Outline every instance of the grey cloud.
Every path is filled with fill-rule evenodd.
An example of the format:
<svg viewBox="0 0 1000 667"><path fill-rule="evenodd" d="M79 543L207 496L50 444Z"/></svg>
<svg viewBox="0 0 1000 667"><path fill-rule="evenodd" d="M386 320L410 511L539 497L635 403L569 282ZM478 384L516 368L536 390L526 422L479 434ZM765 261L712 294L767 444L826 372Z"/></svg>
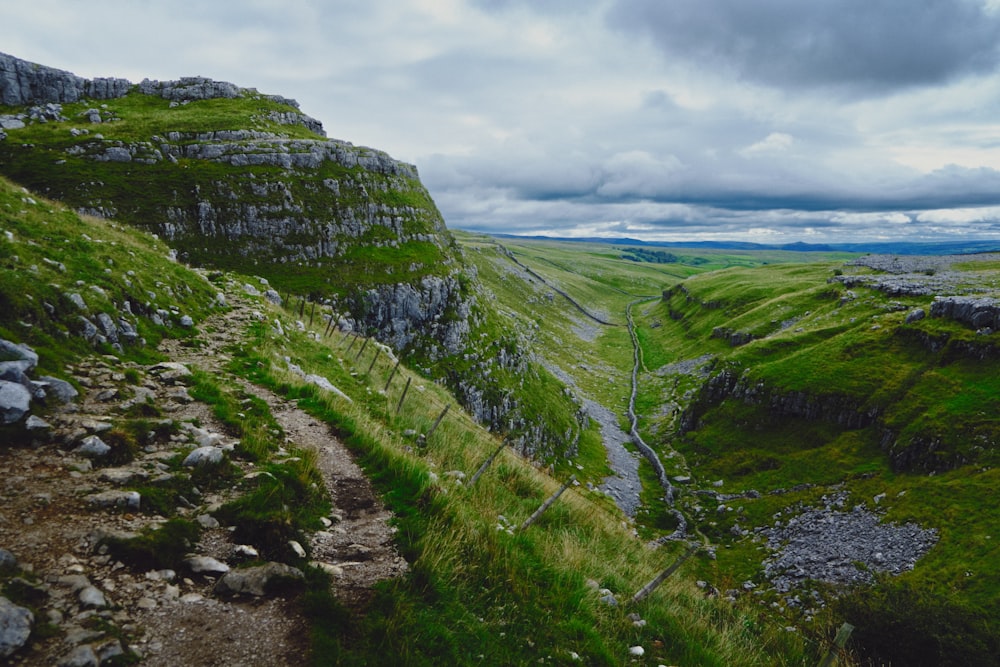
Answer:
<svg viewBox="0 0 1000 667"><path fill-rule="evenodd" d="M609 24L626 32L647 34L667 56L711 69L721 67L746 80L777 86L837 88L854 93L876 94L912 86L940 84L965 75L992 72L997 66L1000 17L973 0L785 0L673 0L618 0L608 14Z"/></svg>

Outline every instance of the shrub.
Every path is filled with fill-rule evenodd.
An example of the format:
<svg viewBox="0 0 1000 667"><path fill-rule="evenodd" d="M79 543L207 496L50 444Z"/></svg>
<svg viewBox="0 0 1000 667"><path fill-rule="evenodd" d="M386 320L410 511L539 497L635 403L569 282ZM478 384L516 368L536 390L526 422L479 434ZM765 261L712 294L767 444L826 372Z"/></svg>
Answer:
<svg viewBox="0 0 1000 667"><path fill-rule="evenodd" d="M854 626L852 642L862 664L874 667L893 665L921 666L1000 665L1000 626L987 614L963 603L917 587L908 582L884 579L873 587L856 590L834 602L834 610Z"/></svg>

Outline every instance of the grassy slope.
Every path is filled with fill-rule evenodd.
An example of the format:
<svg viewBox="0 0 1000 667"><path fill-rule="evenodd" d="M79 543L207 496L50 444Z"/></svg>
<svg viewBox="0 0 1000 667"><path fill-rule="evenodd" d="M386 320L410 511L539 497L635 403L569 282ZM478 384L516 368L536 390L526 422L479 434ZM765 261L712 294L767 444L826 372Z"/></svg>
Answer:
<svg viewBox="0 0 1000 667"><path fill-rule="evenodd" d="M720 478L726 480L725 490L790 488L801 483L817 484L818 488L739 502L745 514L738 519L743 528L769 524L774 513L798 502L811 503L836 484L850 492L849 506L858 503L875 508L874 495L887 494L879 507L892 522L912 521L940 530L940 543L902 580L961 606L972 605L994 620L1000 611L1000 553L994 533L1000 519L996 506L983 500L1000 481L996 466L1000 421L997 416L1000 387L996 356L981 362L949 352L933 353L916 341L924 334L989 345L991 341L954 322L928 319L910 324L903 322L909 308L929 308L931 297L890 298L869 289L855 288L856 298L840 302L846 291L839 285L826 283L840 263L815 264L726 271L697 277L685 283L690 299L679 292L644 318L646 344L660 349L663 362L672 362L711 352L776 391L845 397L862 411L879 410L885 423L904 440L921 434L942 440L938 453L945 462L957 453L971 462L944 473L894 472L879 445L880 428L847 429L826 421L771 417L766 409L731 400L707 407L698 429L668 443L684 455L703 483ZM754 543L730 538L731 518L711 522L707 532L731 547L720 551L714 576L735 581L759 576L759 553ZM767 337L736 348L710 334L719 325ZM649 405L672 396L669 383L650 375L643 384ZM996 266L971 264L970 284L989 285L995 281ZM662 326L649 328L654 317Z"/></svg>
<svg viewBox="0 0 1000 667"><path fill-rule="evenodd" d="M814 504L836 484L851 493L850 503L876 508L875 495L887 494L877 506L887 521L914 522L940 530L940 543L901 581L956 609L970 608L983 619L998 617L1000 562L995 533L1000 517L985 499L1000 480L995 468L1000 382L994 361L968 360L952 352L956 343L990 344L986 339L955 323L929 319L905 325L906 312L918 306L928 311L931 297L890 297L858 287L853 296L829 278L843 269L844 256L788 254L686 258L688 266L622 263L608 246L502 240L520 261L613 321L622 321L620 313L631 297L615 290L651 294L699 271L713 270L689 279L665 302L643 304L635 310L643 361L638 402L641 429L649 442L660 442L664 455L675 447L678 455L664 460L670 472L693 472L696 483L711 488L710 481L724 479L723 491L788 489L805 482L816 486L778 496L739 501L738 514L719 517L704 500L702 530L722 545L716 562L700 561L699 574L724 589L761 577L761 553L754 542L734 539L729 531L735 520L744 528L770 524L774 514L798 503ZM941 450L966 456L974 462L936 475L893 471L879 443L880 428L846 429L828 421L772 417L763 409L734 401L707 407L700 428L679 439L667 438L674 423L665 403L685 404L685 394L699 385L689 376L655 374L661 366L709 354L780 393L801 392L809 396L833 395L863 411L879 410L884 425L904 440L932 432L946 444ZM484 281L527 322L536 322L546 355L573 375L582 389L622 414L632 354L623 330L600 327L600 335L589 341L573 334L581 315L561 298L542 299L548 289L518 276L509 261L491 250L491 241L459 234L477 264ZM956 266L970 271L967 285L992 290L997 281L997 265L979 262ZM712 332L718 328L751 334L760 339L736 348ZM918 341L931 336L953 341L943 354L931 353ZM639 520L661 531L672 526L654 507Z"/></svg>

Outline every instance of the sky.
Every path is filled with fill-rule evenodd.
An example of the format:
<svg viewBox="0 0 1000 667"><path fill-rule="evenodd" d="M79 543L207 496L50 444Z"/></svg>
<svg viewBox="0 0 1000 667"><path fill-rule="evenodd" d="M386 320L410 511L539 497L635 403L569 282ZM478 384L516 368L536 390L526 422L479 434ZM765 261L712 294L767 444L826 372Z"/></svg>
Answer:
<svg viewBox="0 0 1000 667"><path fill-rule="evenodd" d="M450 228L531 235L624 237L661 241L730 240L764 243L1000 239L1000 0L395 0L36 0L4 3L0 25L0 52L88 77L115 76L133 80L206 76L298 100L303 112L323 122L328 136L381 150L415 165Z"/></svg>

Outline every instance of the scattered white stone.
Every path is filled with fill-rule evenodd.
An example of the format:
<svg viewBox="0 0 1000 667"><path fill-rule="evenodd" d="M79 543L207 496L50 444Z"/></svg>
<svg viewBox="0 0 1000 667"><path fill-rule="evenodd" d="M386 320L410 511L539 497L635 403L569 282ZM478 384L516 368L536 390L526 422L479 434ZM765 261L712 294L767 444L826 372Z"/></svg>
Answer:
<svg viewBox="0 0 1000 667"><path fill-rule="evenodd" d="M305 558L307 555L304 549L300 543L294 540L290 540L288 544L295 554L300 558Z"/></svg>
<svg viewBox="0 0 1000 667"><path fill-rule="evenodd" d="M81 605L86 608L91 607L101 609L108 606L107 600L103 593L93 585L82 588L78 594L78 598Z"/></svg>
<svg viewBox="0 0 1000 667"><path fill-rule="evenodd" d="M629 654L633 656L640 657L644 655L645 651L642 646L637 645L629 648Z"/></svg>
<svg viewBox="0 0 1000 667"><path fill-rule="evenodd" d="M250 545L237 545L234 549L234 555L241 558L252 559L260 557L257 549Z"/></svg>
<svg viewBox="0 0 1000 667"><path fill-rule="evenodd" d="M184 562L194 573L205 574L223 574L230 571L230 567L214 558L206 556L193 556L188 558Z"/></svg>

